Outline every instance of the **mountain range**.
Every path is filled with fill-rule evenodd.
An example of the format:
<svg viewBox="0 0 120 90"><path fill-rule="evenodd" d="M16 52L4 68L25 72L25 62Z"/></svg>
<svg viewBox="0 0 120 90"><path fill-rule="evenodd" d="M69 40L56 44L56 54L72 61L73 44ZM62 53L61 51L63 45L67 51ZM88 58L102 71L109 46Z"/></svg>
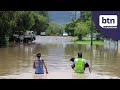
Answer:
<svg viewBox="0 0 120 90"><path fill-rule="evenodd" d="M72 21L73 18L74 20L75 16L75 11L48 11L49 21L51 22L55 22L62 26L63 26L68 23ZM79 18L80 16L80 11L77 11L76 14L76 18Z"/></svg>

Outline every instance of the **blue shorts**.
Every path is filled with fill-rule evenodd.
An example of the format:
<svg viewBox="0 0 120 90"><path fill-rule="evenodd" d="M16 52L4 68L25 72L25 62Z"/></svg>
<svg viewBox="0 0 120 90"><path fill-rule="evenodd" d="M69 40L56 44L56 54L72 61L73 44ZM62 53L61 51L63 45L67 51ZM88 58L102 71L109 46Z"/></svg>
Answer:
<svg viewBox="0 0 120 90"><path fill-rule="evenodd" d="M44 72L43 68L36 67L35 72L35 74L44 74Z"/></svg>

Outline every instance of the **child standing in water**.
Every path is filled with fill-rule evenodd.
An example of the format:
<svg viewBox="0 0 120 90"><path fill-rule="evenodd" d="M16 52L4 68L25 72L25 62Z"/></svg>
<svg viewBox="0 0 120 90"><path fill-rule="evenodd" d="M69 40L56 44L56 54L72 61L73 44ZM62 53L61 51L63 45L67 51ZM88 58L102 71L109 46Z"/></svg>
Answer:
<svg viewBox="0 0 120 90"><path fill-rule="evenodd" d="M34 60L33 67L35 70L35 74L44 74L44 67L46 71L46 74L48 74L47 65L46 67L45 63L43 59L41 59L41 53L37 53L36 56L37 58Z"/></svg>

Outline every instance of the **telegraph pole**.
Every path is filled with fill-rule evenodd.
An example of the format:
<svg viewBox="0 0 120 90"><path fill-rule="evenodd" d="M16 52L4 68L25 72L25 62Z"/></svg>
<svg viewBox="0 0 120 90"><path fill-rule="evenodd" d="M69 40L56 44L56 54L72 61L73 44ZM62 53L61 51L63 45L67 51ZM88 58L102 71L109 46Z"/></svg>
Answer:
<svg viewBox="0 0 120 90"><path fill-rule="evenodd" d="M90 68L89 69L91 73L92 71L92 59L93 51L92 53L93 47L92 49L93 43L93 25L92 14L92 10L91 13L91 29L90 27L91 31L91 45L90 54L91 58L90 63Z"/></svg>
<svg viewBox="0 0 120 90"><path fill-rule="evenodd" d="M76 12L78 11L75 11L75 21L76 19Z"/></svg>
<svg viewBox="0 0 120 90"><path fill-rule="evenodd" d="M91 29L90 27L91 31L91 47L93 44L93 24L92 15L92 11L91 14Z"/></svg>

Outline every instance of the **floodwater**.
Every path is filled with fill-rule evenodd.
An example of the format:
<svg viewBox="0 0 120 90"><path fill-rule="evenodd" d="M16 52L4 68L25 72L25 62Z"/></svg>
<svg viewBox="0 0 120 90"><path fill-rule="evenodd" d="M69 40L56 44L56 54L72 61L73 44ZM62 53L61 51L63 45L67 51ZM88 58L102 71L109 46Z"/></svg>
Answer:
<svg viewBox="0 0 120 90"><path fill-rule="evenodd" d="M78 45L68 42L70 41L69 38L65 37L62 38L56 37L42 37L42 40L39 36L38 39L35 43L22 44L24 43L16 44L13 46L5 48L0 48L0 78L3 79L105 79L120 78L120 53L118 48L109 47L101 45L94 45L93 44L92 49L90 45ZM71 68L71 64L73 63L69 61L71 57L77 57L77 53L78 51L82 51L83 55L83 57L87 60L90 65L92 69L92 71L90 74L88 68L86 70L84 74L80 74L74 73L74 72ZM43 60L44 59L48 69L48 74L40 75L35 75L34 73L34 69L32 68L34 59L36 58L35 56L37 52L41 52L42 56ZM46 43L39 42L42 41L43 41ZM56 39L57 43L54 42ZM50 43L47 43L45 41L47 41ZM59 40L59 44L58 42Z"/></svg>

